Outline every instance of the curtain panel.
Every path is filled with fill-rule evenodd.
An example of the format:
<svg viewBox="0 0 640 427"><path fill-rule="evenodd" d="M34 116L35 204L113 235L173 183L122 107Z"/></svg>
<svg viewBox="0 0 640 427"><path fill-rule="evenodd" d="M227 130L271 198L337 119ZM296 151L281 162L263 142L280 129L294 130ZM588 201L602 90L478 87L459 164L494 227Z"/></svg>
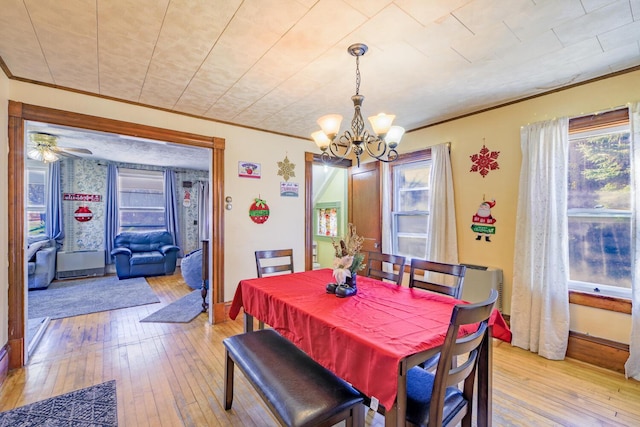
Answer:
<svg viewBox="0 0 640 427"><path fill-rule="evenodd" d="M208 181L198 181L196 184L196 191L198 207L198 231L199 247L202 247L202 240L209 240L209 185Z"/></svg>
<svg viewBox="0 0 640 427"><path fill-rule="evenodd" d="M453 180L450 156L449 145L445 143L431 147L431 171L430 182L431 196L429 200L429 214L427 218L427 233L429 237L427 242L426 259L433 261L452 264L458 264L458 254Z"/></svg>
<svg viewBox="0 0 640 427"><path fill-rule="evenodd" d="M61 166L59 161L54 162L50 162L48 166L48 186L46 202L45 231L48 238L56 241L58 248L62 245L64 238L64 223L62 199L61 176Z"/></svg>
<svg viewBox="0 0 640 427"><path fill-rule="evenodd" d="M105 233L104 237L105 255L105 265L113 264L111 253L114 247L114 240L118 232L119 227L118 210L118 186L117 167L113 164L109 164L107 167L107 177L105 203Z"/></svg>
<svg viewBox="0 0 640 427"><path fill-rule="evenodd" d="M568 118L532 124L521 129L522 161L517 209L511 323L513 338L512 344L539 354L547 359L560 360L565 357L569 330L568 280L569 274L567 198L568 137Z"/></svg>
<svg viewBox="0 0 640 427"><path fill-rule="evenodd" d="M630 115L632 143L631 142L632 199L633 206L632 213L633 271L632 278L632 320L630 342L629 348L630 352L629 358L625 364L625 374L627 378L633 378L640 381L640 262L640 156L640 103L636 102L630 106Z"/></svg>
<svg viewBox="0 0 640 427"><path fill-rule="evenodd" d="M164 185L165 207L165 224L167 231L173 236L174 245L179 247L178 257L182 257L182 241L179 220L179 209L178 198L176 188L176 175L174 170L170 169L164 169Z"/></svg>

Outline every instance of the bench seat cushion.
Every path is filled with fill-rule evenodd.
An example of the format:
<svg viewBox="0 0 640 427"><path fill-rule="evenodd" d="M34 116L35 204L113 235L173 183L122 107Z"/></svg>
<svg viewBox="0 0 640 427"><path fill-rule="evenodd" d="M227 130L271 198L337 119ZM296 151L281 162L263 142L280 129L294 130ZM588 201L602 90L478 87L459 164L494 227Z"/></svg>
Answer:
<svg viewBox="0 0 640 427"><path fill-rule="evenodd" d="M266 329L225 338L224 343L230 356L256 388L261 391L266 402L274 412L278 414L284 424L290 426L312 426L362 401L360 393L343 380L316 362L292 343L272 329Z"/></svg>

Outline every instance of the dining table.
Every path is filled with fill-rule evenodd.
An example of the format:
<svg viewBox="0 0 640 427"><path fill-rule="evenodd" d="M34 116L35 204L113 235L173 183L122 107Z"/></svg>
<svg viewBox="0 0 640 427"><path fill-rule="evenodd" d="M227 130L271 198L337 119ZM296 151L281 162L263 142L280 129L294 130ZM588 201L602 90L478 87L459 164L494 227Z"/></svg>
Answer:
<svg viewBox="0 0 640 427"><path fill-rule="evenodd" d="M358 275L356 294L345 299L326 292L325 286L334 281L331 269L319 269L295 273L239 281L228 315L233 320L243 311L245 332L253 331L254 317L273 328L326 368L345 380L371 399L384 407L385 426L400 426L405 424L407 399L406 388L406 372L439 352L445 338L454 306L466 302L442 295ZM491 426L491 383L492 333L504 341L510 341L511 333L499 310L493 310L478 363L477 425ZM475 325L460 329L460 336L475 332Z"/></svg>

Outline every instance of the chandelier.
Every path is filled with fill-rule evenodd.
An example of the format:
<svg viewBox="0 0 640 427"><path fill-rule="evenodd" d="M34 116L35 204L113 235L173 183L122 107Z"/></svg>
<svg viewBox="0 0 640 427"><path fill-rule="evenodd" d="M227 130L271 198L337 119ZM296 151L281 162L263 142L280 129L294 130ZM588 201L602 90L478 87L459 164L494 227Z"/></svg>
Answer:
<svg viewBox="0 0 640 427"><path fill-rule="evenodd" d="M320 117L317 121L322 130L314 132L311 136L322 152L321 158L324 163L332 163L347 158L352 151L356 156L358 168L360 164L360 156L365 152L370 156L382 162L391 162L397 159L398 155L396 149L405 131L401 126L391 126L396 115L389 115L382 113L368 118L373 130L373 135L364 128L365 123L361 114L361 107L365 97L359 94L360 82L359 58L367 52L368 48L365 44L359 43L349 46L348 51L351 55L356 57L356 94L351 97L354 107L354 115L351 122L351 129L347 129L338 137L342 116L338 114L331 114Z"/></svg>
<svg viewBox="0 0 640 427"><path fill-rule="evenodd" d="M54 135L38 132L30 132L29 136L32 144L28 148L27 155L29 158L47 163L58 161L61 157L53 150L57 145L57 137Z"/></svg>

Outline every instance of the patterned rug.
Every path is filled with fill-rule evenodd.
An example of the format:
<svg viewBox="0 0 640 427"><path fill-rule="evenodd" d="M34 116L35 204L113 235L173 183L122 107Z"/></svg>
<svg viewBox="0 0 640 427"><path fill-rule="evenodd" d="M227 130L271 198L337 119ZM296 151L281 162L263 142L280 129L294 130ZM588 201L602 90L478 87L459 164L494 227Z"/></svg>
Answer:
<svg viewBox="0 0 640 427"><path fill-rule="evenodd" d="M55 319L130 307L161 302L143 277L119 280L116 275L96 278L62 281L55 281L45 290L28 291L28 318L47 317Z"/></svg>
<svg viewBox="0 0 640 427"><path fill-rule="evenodd" d="M71 426L94 427L117 427L117 411L116 384L115 379L107 382L75 391L0 413L0 427L25 427L29 426L64 427Z"/></svg>
<svg viewBox="0 0 640 427"><path fill-rule="evenodd" d="M202 298L200 290L196 290L166 306L150 315L139 321L144 322L182 323L188 323L202 312Z"/></svg>

